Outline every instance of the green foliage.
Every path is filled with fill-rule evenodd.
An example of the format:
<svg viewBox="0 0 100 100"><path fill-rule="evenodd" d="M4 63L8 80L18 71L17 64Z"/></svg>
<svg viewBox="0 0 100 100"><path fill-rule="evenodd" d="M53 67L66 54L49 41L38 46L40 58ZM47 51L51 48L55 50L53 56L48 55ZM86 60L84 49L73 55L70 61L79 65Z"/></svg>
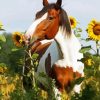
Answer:
<svg viewBox="0 0 100 100"><path fill-rule="evenodd" d="M94 56L90 54L86 53L85 55L86 59L85 57L83 61L85 62L87 58L88 59L92 59L94 61L93 65L89 66L86 64L85 65L85 69L84 70L85 74L85 78L83 82L82 83L82 89L80 94L75 93L72 97L72 100L99 100L100 98L100 69L99 71L100 65L100 57Z"/></svg>
<svg viewBox="0 0 100 100"><path fill-rule="evenodd" d="M83 31L82 30L81 28L75 28L74 31L76 37L79 38L81 37L81 34L79 34Z"/></svg>
<svg viewBox="0 0 100 100"><path fill-rule="evenodd" d="M13 83L14 79L12 79L13 76L14 78L17 74L19 78L17 82L14 83L16 83L14 91L9 93L8 97L10 96L10 100L57 100L56 99L54 95L54 91L53 89L55 86L55 80L53 80L45 74L43 73L36 74L38 73L36 73L38 65L38 59L39 55L35 53L36 54L31 55L30 52L25 52L26 48L19 48L15 46L12 40L12 36L11 34L3 33L4 34L0 35L0 68L8 67L7 68L8 71L3 73L0 73L0 78L2 75L5 80L8 79L7 82L9 83ZM100 48L98 44L98 42L96 42L96 46L98 46L99 47L95 50L90 45L88 46L83 46L80 51L82 54L83 52L84 58L80 60L83 62L85 67L84 68L84 79L83 77L75 80L72 85L72 89L73 88L75 84L79 84L82 82L81 92L79 94L72 91L68 95L70 96L70 100L99 100L100 98L100 56L99 52L98 52ZM26 59L31 61L30 70L26 75L23 75L23 67L25 59L24 58L25 54L27 54L30 56ZM83 40L87 43L88 42L92 40L88 38L82 39L81 36L82 29L80 28L76 28L74 31L75 35L79 38L81 38L81 40ZM26 80L29 85L31 80L32 87L30 90L29 87L26 91L24 87L23 86L23 78L24 76ZM42 95L41 94L42 89L44 91L45 91L46 96ZM3 96L0 90L0 99L3 100L3 97ZM96 51L94 53L90 53L91 49L92 50ZM41 84L43 88L39 88ZM7 97L5 100L9 100ZM2 81L4 80L0 80L0 82Z"/></svg>
<svg viewBox="0 0 100 100"><path fill-rule="evenodd" d="M82 47L80 51L80 53L85 53L89 51L90 49L91 51L91 46L85 46L87 47Z"/></svg>
<svg viewBox="0 0 100 100"><path fill-rule="evenodd" d="M95 95L95 89L94 91L91 85L86 85L85 83L85 87L80 94L80 96L78 93L74 93L71 99L72 100L96 100L93 98Z"/></svg>
<svg viewBox="0 0 100 100"><path fill-rule="evenodd" d="M34 89L35 90L32 89L26 92L20 89L22 88L17 89L19 88L17 88L14 92L10 94L11 98L11 100L43 100L43 98L44 97L40 96L40 90L38 90L38 91ZM16 98L15 99L15 97L16 97Z"/></svg>
<svg viewBox="0 0 100 100"><path fill-rule="evenodd" d="M81 84L81 83L84 79L84 77L81 77L75 80L75 84L78 84L76 85L80 84Z"/></svg>
<svg viewBox="0 0 100 100"><path fill-rule="evenodd" d="M0 35L0 41L5 42L6 42L6 39L4 35L2 35L4 34Z"/></svg>
<svg viewBox="0 0 100 100"><path fill-rule="evenodd" d="M55 81L53 80L45 74L43 73L36 73L38 64L38 60L37 59L39 55L35 53L32 55L31 56L30 50L29 52L25 52L30 56L26 59L29 60L30 59L31 60L30 63L31 61L30 70L27 74L24 75L25 81L26 79L27 85L28 86L25 86L26 90L26 93L29 93L27 94L31 93L31 95L32 99L30 99L31 100L33 99L36 100L40 100L41 97L41 100L45 100L43 99L44 97L38 94L40 93L40 92L43 87L43 91L44 89L46 91L48 95L47 94L46 99L48 99L49 100L50 97L50 100L55 100L56 100L55 96L54 95L54 90L53 89L55 85ZM32 88L30 89L26 87L29 87L28 85L30 85L30 82L31 80ZM32 94L33 92L33 96ZM42 88L41 87L42 85Z"/></svg>
<svg viewBox="0 0 100 100"><path fill-rule="evenodd" d="M96 50L90 46L85 46L81 48L80 52L83 53L84 57L84 58L80 60L84 63L84 80L82 82L81 91L78 95L78 93L72 93L71 96L71 100L100 100L100 56L99 52L100 50L100 46L97 44L100 43L98 42L93 41L96 43L96 45L98 45L98 48L96 48ZM88 42L92 41L90 38L85 38L87 39L80 39L83 40L86 42ZM95 51L91 53L90 54L90 50Z"/></svg>
<svg viewBox="0 0 100 100"><path fill-rule="evenodd" d="M23 63L24 53L24 49L22 48L23 49L15 47L13 43L11 34L7 34L5 33L0 36L2 37L1 40L3 41L0 41L0 48L1 46L0 53L0 63L5 63L12 71L13 73L17 72L15 73L21 73L22 72L21 68L22 70Z"/></svg>

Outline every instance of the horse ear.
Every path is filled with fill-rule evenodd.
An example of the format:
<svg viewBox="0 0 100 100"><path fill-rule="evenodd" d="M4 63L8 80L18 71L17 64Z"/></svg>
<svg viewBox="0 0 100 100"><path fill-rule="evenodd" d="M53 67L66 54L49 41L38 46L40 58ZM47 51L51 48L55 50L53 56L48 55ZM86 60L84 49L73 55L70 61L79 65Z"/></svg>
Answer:
<svg viewBox="0 0 100 100"><path fill-rule="evenodd" d="M62 1L63 0L57 0L56 5L57 5L61 7Z"/></svg>
<svg viewBox="0 0 100 100"><path fill-rule="evenodd" d="M43 0L43 6L47 6L49 4L47 0Z"/></svg>

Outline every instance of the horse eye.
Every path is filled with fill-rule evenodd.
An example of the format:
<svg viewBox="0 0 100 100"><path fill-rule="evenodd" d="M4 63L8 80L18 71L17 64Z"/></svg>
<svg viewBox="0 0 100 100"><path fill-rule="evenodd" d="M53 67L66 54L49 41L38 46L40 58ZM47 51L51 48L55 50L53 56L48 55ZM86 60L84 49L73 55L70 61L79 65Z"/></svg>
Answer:
<svg viewBox="0 0 100 100"><path fill-rule="evenodd" d="M51 20L55 17L52 16L47 17L50 19L48 20Z"/></svg>

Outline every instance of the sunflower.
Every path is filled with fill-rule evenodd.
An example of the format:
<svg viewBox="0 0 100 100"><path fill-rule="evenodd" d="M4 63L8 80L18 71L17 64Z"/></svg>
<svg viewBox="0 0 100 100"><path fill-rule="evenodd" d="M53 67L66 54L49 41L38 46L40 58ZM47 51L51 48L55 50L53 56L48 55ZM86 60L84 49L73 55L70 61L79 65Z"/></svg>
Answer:
<svg viewBox="0 0 100 100"><path fill-rule="evenodd" d="M86 65L88 66L92 66L94 63L95 62L91 59L87 59L85 62Z"/></svg>
<svg viewBox="0 0 100 100"><path fill-rule="evenodd" d="M5 67L1 67L0 65L0 73L3 73L7 71L7 68Z"/></svg>
<svg viewBox="0 0 100 100"><path fill-rule="evenodd" d="M23 36L20 32L14 32L12 36L14 43L17 47L21 47L22 46Z"/></svg>
<svg viewBox="0 0 100 100"><path fill-rule="evenodd" d="M8 100L10 99L5 99L5 98L9 98L10 94L14 91L16 86L17 86L17 82L20 80L16 80L16 82L14 81L16 77L17 76L11 77L7 76L7 77L3 75L0 75L0 92L2 95L2 97L3 99L0 100Z"/></svg>
<svg viewBox="0 0 100 100"><path fill-rule="evenodd" d="M71 16L69 18L72 29L76 28L77 24L77 22L75 18Z"/></svg>
<svg viewBox="0 0 100 100"><path fill-rule="evenodd" d="M88 24L87 31L88 35L90 38L91 39L98 41L100 40L100 22L97 22L97 21L93 19L94 20L90 20L92 21Z"/></svg>

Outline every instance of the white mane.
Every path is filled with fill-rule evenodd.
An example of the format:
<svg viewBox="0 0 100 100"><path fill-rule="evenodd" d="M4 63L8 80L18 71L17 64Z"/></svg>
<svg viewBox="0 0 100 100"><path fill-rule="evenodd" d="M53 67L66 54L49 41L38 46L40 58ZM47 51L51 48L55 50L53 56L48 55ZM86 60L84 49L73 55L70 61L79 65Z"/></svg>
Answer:
<svg viewBox="0 0 100 100"><path fill-rule="evenodd" d="M80 48L81 50L81 45L78 40L75 36L73 32L71 35L71 37L67 37L66 35L66 38L64 34L66 34L64 30L60 27L58 32L55 38L59 45L63 55L63 59L58 60L56 63L56 64L61 66L64 67L68 67L66 66L73 67L74 72L78 71L79 72L83 74L83 70L84 68L82 63L77 60L81 60L79 59L83 58L83 54L79 53Z"/></svg>

